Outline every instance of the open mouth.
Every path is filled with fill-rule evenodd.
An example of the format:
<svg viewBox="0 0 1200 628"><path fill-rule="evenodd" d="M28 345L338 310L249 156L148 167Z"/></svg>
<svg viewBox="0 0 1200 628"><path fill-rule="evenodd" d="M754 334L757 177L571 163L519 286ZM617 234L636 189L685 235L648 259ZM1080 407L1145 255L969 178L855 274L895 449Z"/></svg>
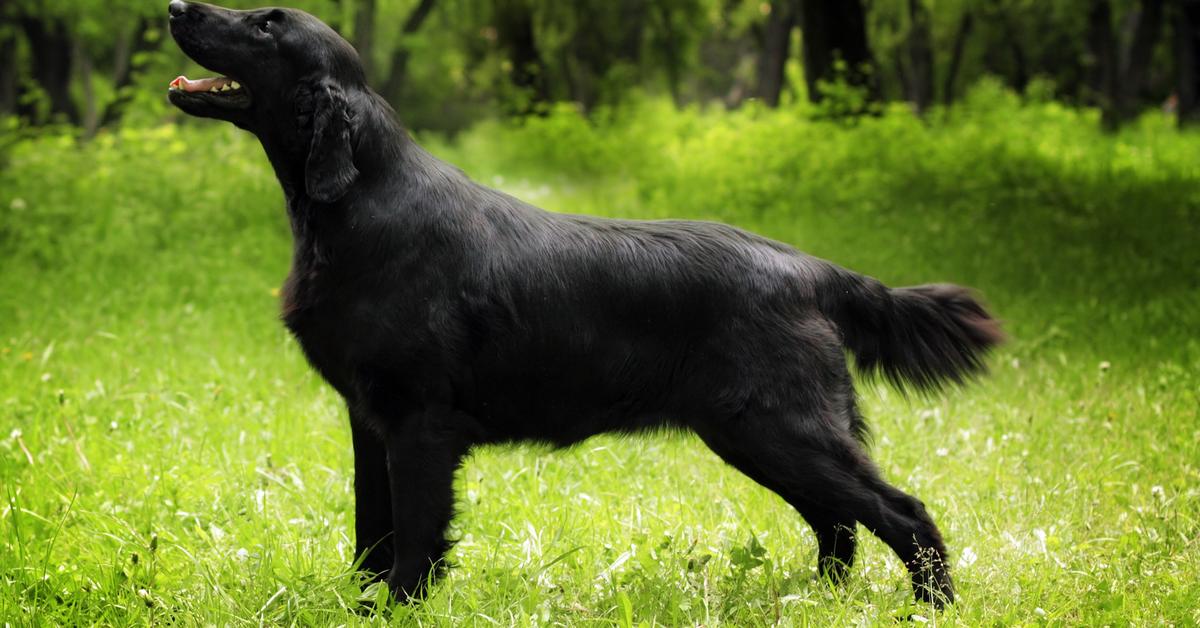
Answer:
<svg viewBox="0 0 1200 628"><path fill-rule="evenodd" d="M244 108L249 106L250 98L247 89L236 80L226 77L205 78L193 80L181 75L174 79L169 85L169 95L172 100L179 99L194 99L229 108Z"/></svg>

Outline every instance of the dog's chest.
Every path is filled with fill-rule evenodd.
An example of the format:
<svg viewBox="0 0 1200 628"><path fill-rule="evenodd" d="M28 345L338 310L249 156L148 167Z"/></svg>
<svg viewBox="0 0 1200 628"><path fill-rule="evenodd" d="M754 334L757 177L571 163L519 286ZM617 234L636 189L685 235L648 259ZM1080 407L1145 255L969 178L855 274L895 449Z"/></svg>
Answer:
<svg viewBox="0 0 1200 628"><path fill-rule="evenodd" d="M337 339L346 335L340 330L346 327L343 317L325 293L324 280L319 273L293 268L280 292L281 319L299 343L311 365L327 380L337 388L342 388L339 382L346 379L343 365L347 362L344 347L339 347Z"/></svg>
<svg viewBox="0 0 1200 628"><path fill-rule="evenodd" d="M440 340L431 325L429 299L412 295L388 285L373 275L354 273L343 275L330 270L316 271L295 266L281 291L281 313L283 321L298 342L313 368L345 397L353 397L359 388L377 386L381 382L367 383L363 378L409 370L414 357L440 353Z"/></svg>

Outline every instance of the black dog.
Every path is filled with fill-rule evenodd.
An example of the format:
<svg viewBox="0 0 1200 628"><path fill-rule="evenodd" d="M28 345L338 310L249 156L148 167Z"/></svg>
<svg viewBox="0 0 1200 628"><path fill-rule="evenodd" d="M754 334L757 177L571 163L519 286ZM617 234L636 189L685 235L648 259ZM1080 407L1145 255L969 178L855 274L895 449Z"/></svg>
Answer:
<svg viewBox="0 0 1200 628"><path fill-rule="evenodd" d="M305 12L283 9L240 11L173 0L169 6L171 32L185 54L225 78L173 81L169 100L187 113L229 121L258 136L284 190L294 238L293 266L283 291L283 317L315 369L346 399L355 453L356 536L363 569L385 579L401 601L420 594L448 548L444 533L453 513L452 477L463 456L476 444L527 440L566 446L599 433L669 427L694 430L720 457L794 506L817 533L820 573L842 579L854 558L857 522L883 539L910 569L917 598L940 605L954 598L942 538L920 501L885 483L863 449L864 428L843 349L867 372L879 371L894 383L928 391L983 370L982 355L1001 338L997 324L964 288L944 284L895 289L764 238L725 225L685 221L633 222L548 213L478 184L415 145L385 102L367 86L356 51L334 31Z"/></svg>

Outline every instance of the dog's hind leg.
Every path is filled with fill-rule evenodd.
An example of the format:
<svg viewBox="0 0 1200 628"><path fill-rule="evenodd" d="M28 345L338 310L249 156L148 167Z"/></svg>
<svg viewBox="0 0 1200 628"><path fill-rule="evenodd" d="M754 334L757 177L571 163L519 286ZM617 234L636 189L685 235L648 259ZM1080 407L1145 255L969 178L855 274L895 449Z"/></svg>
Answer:
<svg viewBox="0 0 1200 628"><path fill-rule="evenodd" d="M429 581L444 568L443 558L450 545L444 534L453 515L453 475L471 446L470 421L451 412L425 411L404 417L386 427L386 435L392 511L394 559L387 581L395 599L402 602L422 597Z"/></svg>
<svg viewBox="0 0 1200 628"><path fill-rule="evenodd" d="M897 553L912 575L916 598L939 605L953 600L953 590L945 562L945 549L939 532L920 502L884 482L851 431L830 427L845 424L816 417L743 416L735 419L692 426L702 439L726 461L762 485L774 491L795 507L817 532L820 572L834 580L842 577L853 560L855 545L853 529L856 521L881 538Z"/></svg>
<svg viewBox="0 0 1200 628"><path fill-rule="evenodd" d="M818 541L818 564L819 574L835 583L840 583L844 581L854 560L857 546L856 531L856 522L847 513L831 516L818 512L820 508L805 504L804 509L797 509L813 529Z"/></svg>
<svg viewBox="0 0 1200 628"><path fill-rule="evenodd" d="M859 520L893 549L902 560L910 573L915 596L918 601L931 603L938 608L954 601L954 591L949 572L948 557L940 532L920 500L901 491L882 479L873 465L868 462L866 467L857 469L860 482L865 491L858 506Z"/></svg>
<svg viewBox="0 0 1200 628"><path fill-rule="evenodd" d="M818 542L818 566L820 575L838 583L844 580L854 560L857 542L855 535L856 519L844 508L839 508L834 504L823 504L801 490L797 490L786 478L768 471L769 465L761 464L765 461L754 457L771 448L769 443L759 447L742 445L736 437L731 438L724 433L728 430L713 426L705 426L694 429L708 446L726 462L761 485L773 491L795 508L812 528ZM783 452L772 452L772 457L781 458L791 455ZM802 468L804 462L796 462Z"/></svg>

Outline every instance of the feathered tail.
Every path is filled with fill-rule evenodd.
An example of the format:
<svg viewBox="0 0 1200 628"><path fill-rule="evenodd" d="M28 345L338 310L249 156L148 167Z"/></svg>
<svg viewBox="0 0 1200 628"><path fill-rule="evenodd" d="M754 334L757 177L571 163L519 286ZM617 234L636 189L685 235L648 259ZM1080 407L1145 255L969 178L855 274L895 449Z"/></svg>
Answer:
<svg viewBox="0 0 1200 628"><path fill-rule="evenodd" d="M986 370L984 358L988 351L1005 339L999 324L965 287L949 284L936 284L890 289L873 279L839 270L821 293L821 310L840 327L845 345L855 357L858 368L868 374L880 373L900 390L911 388L921 392L936 392L948 383L960 383Z"/></svg>

